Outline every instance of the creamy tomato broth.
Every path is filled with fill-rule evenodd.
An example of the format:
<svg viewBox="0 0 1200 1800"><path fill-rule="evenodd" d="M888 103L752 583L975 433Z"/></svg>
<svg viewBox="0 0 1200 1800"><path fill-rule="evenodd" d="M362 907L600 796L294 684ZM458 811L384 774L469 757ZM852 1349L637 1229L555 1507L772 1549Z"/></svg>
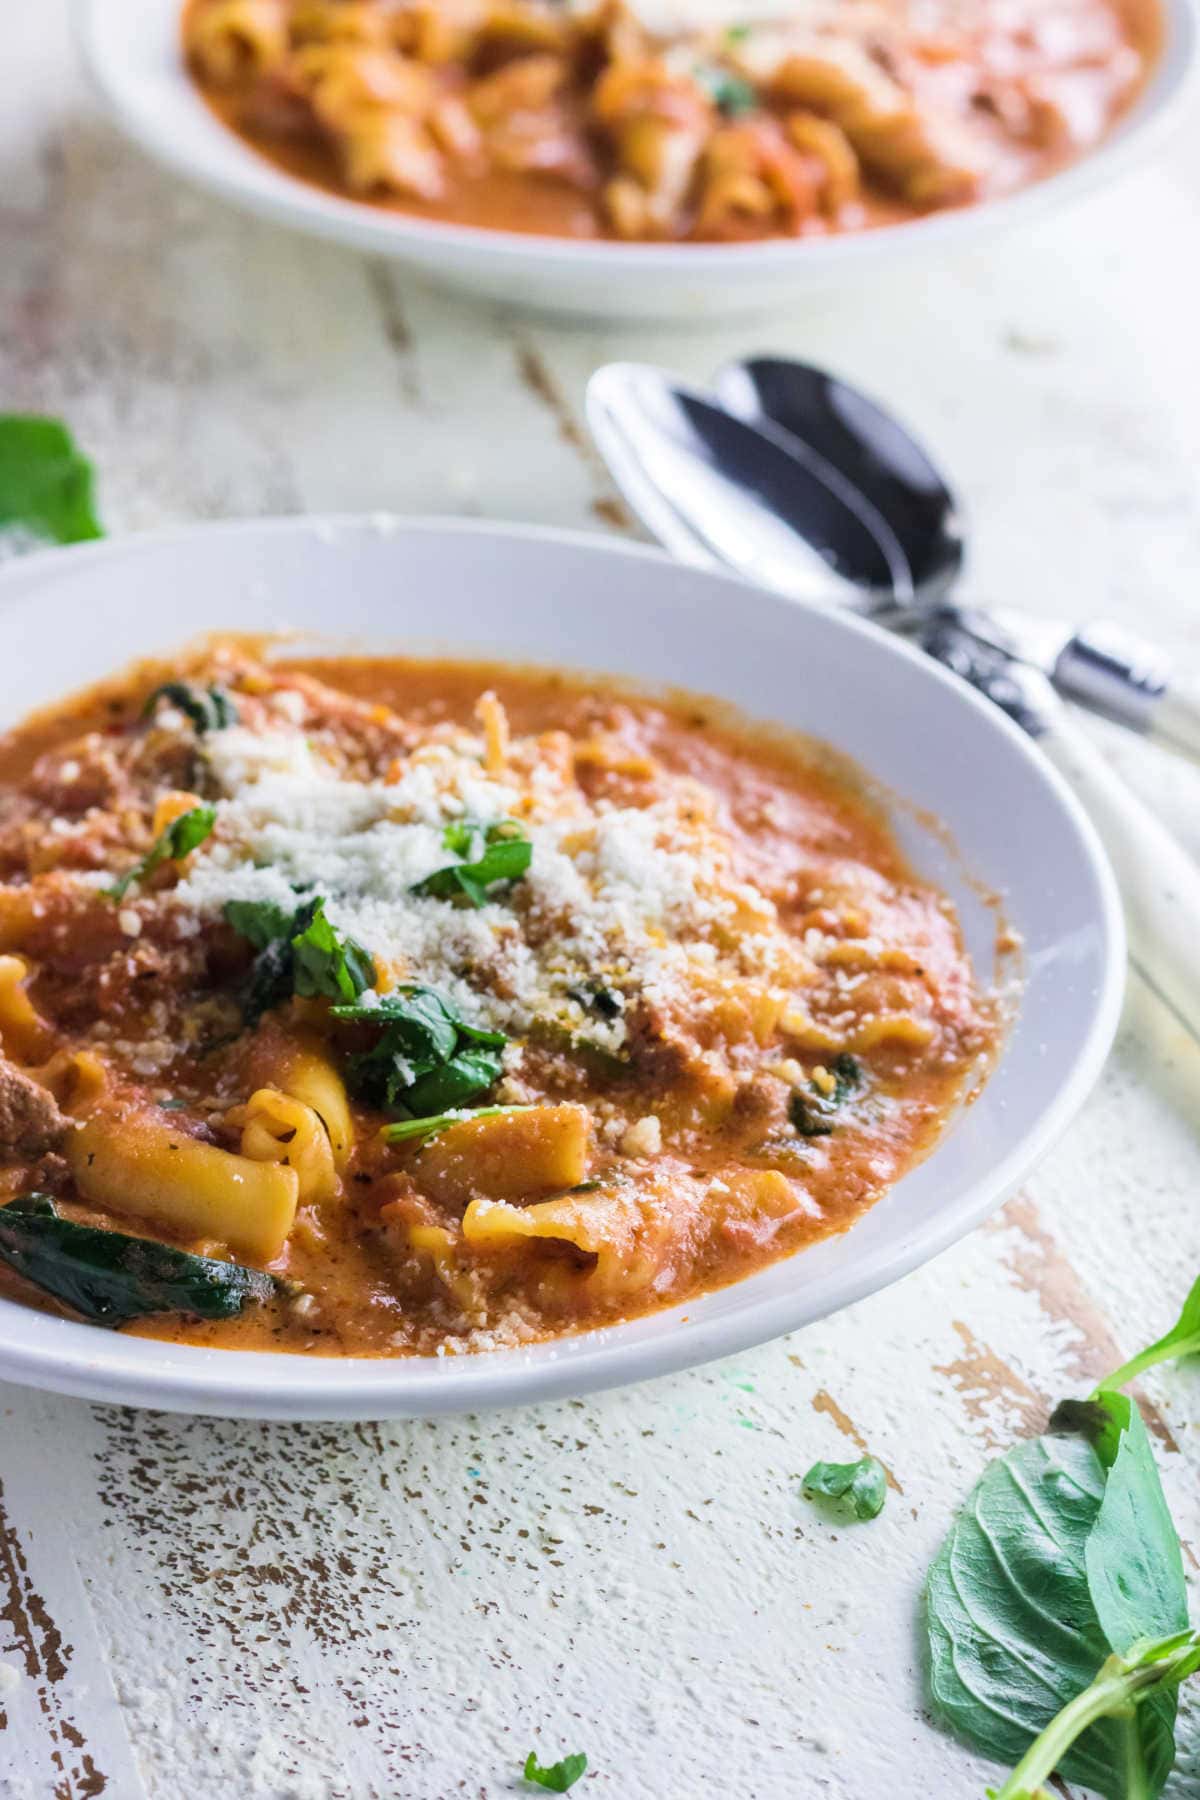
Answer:
<svg viewBox="0 0 1200 1800"><path fill-rule="evenodd" d="M996 1041L994 1010L974 980L950 903L908 869L881 812L824 752L757 732L701 699L658 699L508 667L368 659L267 663L234 642L160 666L144 665L15 729L0 742L0 1286L6 1295L154 1336L215 1345L380 1355L506 1346L634 1315L729 1282L853 1223L928 1149Z"/></svg>
<svg viewBox="0 0 1200 1800"><path fill-rule="evenodd" d="M764 0L645 0L641 6L520 0L191 0L184 17L185 56L203 94L222 120L289 172L332 190L429 219L576 238L725 241L850 231L976 202L1039 179L1096 145L1137 95L1158 52L1163 24L1157 0Z"/></svg>

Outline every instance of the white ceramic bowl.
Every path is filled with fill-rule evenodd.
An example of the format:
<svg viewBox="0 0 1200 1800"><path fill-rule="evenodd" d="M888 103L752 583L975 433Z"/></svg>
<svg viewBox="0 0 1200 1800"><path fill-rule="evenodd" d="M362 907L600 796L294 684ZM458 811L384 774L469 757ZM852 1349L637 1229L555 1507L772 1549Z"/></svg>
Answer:
<svg viewBox="0 0 1200 1800"><path fill-rule="evenodd" d="M119 124L147 151L179 174L268 219L420 267L440 280L512 303L591 317L696 320L764 310L805 289L834 282L870 279L880 264L923 252L935 256L978 239L1111 176L1150 141L1179 103L1196 56L1198 0L1162 0L1168 23L1164 55L1143 97L1105 144L1075 165L1008 198L856 235L804 242L778 240L748 245L634 245L560 240L425 222L326 193L277 169L217 121L199 97L181 62L179 39L180 0L75 0L79 39L90 71Z"/></svg>
<svg viewBox="0 0 1200 1800"><path fill-rule="evenodd" d="M440 1359L346 1360L198 1349L116 1335L0 1301L0 1377L107 1401L255 1417L352 1418L430 1414L547 1398L641 1379L746 1348L818 1318L890 1282L943 1249L997 1207L1067 1123L1099 1073L1116 1024L1125 973L1122 921L1112 876L1090 825L1057 775L1005 716L927 658L850 616L808 607L613 541L534 529L391 520L284 520L203 527L37 556L0 577L0 726L139 655L171 649L199 631L297 629L372 649L468 654L605 671L722 696L747 711L831 742L906 798L894 822L915 863L955 898L978 970L990 977L996 925L977 883L1005 896L1006 916L1024 936L1029 977L1002 1061L976 1102L962 1110L934 1153L849 1231L727 1288L643 1319L528 1349ZM957 851L929 818L945 821Z"/></svg>

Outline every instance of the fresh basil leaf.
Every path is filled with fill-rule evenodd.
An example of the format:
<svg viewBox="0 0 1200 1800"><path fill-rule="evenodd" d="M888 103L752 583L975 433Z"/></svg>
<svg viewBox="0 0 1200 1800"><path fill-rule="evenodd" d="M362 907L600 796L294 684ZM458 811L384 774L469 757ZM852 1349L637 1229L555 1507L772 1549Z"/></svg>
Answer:
<svg viewBox="0 0 1200 1800"><path fill-rule="evenodd" d="M426 1140L458 1122L524 1112L531 1109L526 1105L497 1105L472 1109L456 1109L431 1117L400 1120L382 1127L380 1134L386 1141L394 1143Z"/></svg>
<svg viewBox="0 0 1200 1800"><path fill-rule="evenodd" d="M455 1009L434 988L412 985L382 995L375 1006L337 1005L330 1009L336 1017L386 1028L394 1048L411 1057L428 1058L434 1063L454 1056L460 1032L465 1030ZM503 1034L487 1034L502 1044L505 1040Z"/></svg>
<svg viewBox="0 0 1200 1800"><path fill-rule="evenodd" d="M90 1322L114 1328L139 1317L175 1310L208 1319L233 1318L250 1302L268 1302L277 1291L273 1278L255 1269L195 1255L150 1240L79 1224L62 1216L49 1195L32 1194L0 1208L0 1258L23 1277L75 1310Z"/></svg>
<svg viewBox="0 0 1200 1800"><path fill-rule="evenodd" d="M250 1024L294 994L304 997L325 997L353 1003L375 980L373 961L361 945L339 932L326 917L324 898L314 896L291 915L275 902L228 901L223 912L228 923L259 950L242 997L243 1014Z"/></svg>
<svg viewBox="0 0 1200 1800"><path fill-rule="evenodd" d="M225 902L224 917L233 929L246 938L257 949L263 950L276 939L289 937L293 928L294 913L270 901L235 901Z"/></svg>
<svg viewBox="0 0 1200 1800"><path fill-rule="evenodd" d="M482 844L481 853L473 860L460 862L436 871L413 885L410 891L420 896L451 899L463 894L476 909L486 904L488 888L498 883L519 879L528 870L532 857L532 846L516 821L504 820L484 827L475 821L459 820L448 825L443 832L444 846L465 857Z"/></svg>
<svg viewBox="0 0 1200 1800"><path fill-rule="evenodd" d="M0 414L0 526L21 526L42 539L65 545L104 536L94 511L94 474L91 463L79 452L67 428L55 419L33 415Z"/></svg>
<svg viewBox="0 0 1200 1800"><path fill-rule="evenodd" d="M931 1569L925 1597L931 1695L938 1716L978 1751L1008 1765L1017 1764L1038 1734L1091 1684L1109 1655L1127 1656L1136 1644L1169 1638L1187 1628L1187 1602L1180 1551L1139 1411L1125 1396L1104 1391L1089 1402L1060 1407L1047 1434L1018 1446L990 1465L962 1510ZM1115 1800L1136 1794L1155 1800L1174 1762L1175 1690L1155 1689L1130 1717L1099 1717L1065 1750L1058 1765L1061 1776Z"/></svg>
<svg viewBox="0 0 1200 1800"><path fill-rule="evenodd" d="M523 1772L524 1780L538 1785L547 1790L560 1793L567 1792L581 1777L587 1769L587 1756L583 1753L570 1754L554 1764L546 1766L539 1763L535 1752L531 1751L527 1757Z"/></svg>
<svg viewBox="0 0 1200 1800"><path fill-rule="evenodd" d="M374 979L374 968L368 953L352 939L340 933L325 916L324 900L317 898L304 907L293 922L292 948L294 992L301 997L325 997L351 1002L371 986Z"/></svg>
<svg viewBox="0 0 1200 1800"><path fill-rule="evenodd" d="M492 1086L499 1077L502 1067L500 1056L486 1050L462 1050L449 1061L423 1075L407 1087L397 1092L394 1101L416 1117L437 1114L455 1109Z"/></svg>
<svg viewBox="0 0 1200 1800"><path fill-rule="evenodd" d="M175 818L160 834L144 857L105 891L113 900L121 900L135 881L142 882L166 860L179 860L191 853L211 834L215 821L215 808L206 805L189 809Z"/></svg>
<svg viewBox="0 0 1200 1800"><path fill-rule="evenodd" d="M1148 1368L1165 1361L1200 1354L1200 1278L1190 1290L1178 1319L1168 1332L1123 1365L1100 1384L1100 1390L1114 1390L1125 1386Z"/></svg>
<svg viewBox="0 0 1200 1800"><path fill-rule="evenodd" d="M200 736L210 731L224 729L238 722L238 713L230 696L220 687L200 689L185 683L172 681L160 685L149 695L142 709L142 718L150 718L161 700L166 700L187 716Z"/></svg>
<svg viewBox="0 0 1200 1800"><path fill-rule="evenodd" d="M714 66L697 68L695 78L726 118L743 117L757 109L758 102L755 90L745 79L729 70Z"/></svg>
<svg viewBox="0 0 1200 1800"><path fill-rule="evenodd" d="M802 1490L806 1498L829 1498L845 1502L857 1520L866 1521L877 1517L883 1509L887 1495L887 1475L883 1464L873 1456L865 1455L854 1463L815 1462L803 1479Z"/></svg>

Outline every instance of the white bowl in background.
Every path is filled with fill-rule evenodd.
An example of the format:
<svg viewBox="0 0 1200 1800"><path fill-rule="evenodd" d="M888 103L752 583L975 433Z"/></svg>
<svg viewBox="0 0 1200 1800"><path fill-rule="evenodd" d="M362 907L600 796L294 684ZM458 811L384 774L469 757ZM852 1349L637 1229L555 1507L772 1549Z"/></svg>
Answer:
<svg viewBox="0 0 1200 1800"><path fill-rule="evenodd" d="M1007 919L1024 937L1026 978L1002 1059L976 1101L960 1110L935 1150L850 1230L717 1291L653 1315L527 1348L444 1358L343 1359L197 1348L111 1333L0 1300L0 1378L99 1400L235 1416L334 1419L427 1415L572 1395L677 1370L766 1341L864 1297L942 1251L1000 1204L1065 1127L1098 1076L1116 1025L1124 982L1124 930L1113 878L1091 826L1060 777L1000 711L918 651L845 613L801 605L717 574L681 567L656 551L543 529L390 519L291 519L198 527L36 555L0 574L0 727L139 656L171 650L199 632L300 630L343 648L464 655L601 671L720 696L749 713L828 741L904 797L892 819L913 863L953 897L980 975L991 975L997 922L980 889L1002 895Z"/></svg>
<svg viewBox="0 0 1200 1800"><path fill-rule="evenodd" d="M275 167L218 121L202 100L185 69L180 50L180 0L74 0L78 37L90 72L117 122L141 146L170 169L259 216L377 255L394 257L458 287L518 305L596 318L701 321L766 310L805 289L871 277L880 265L923 253L934 256L985 237L1115 175L1151 142L1178 107L1196 58L1198 0L1162 0L1167 21L1163 54L1143 95L1107 140L1077 163L1010 196L856 234L801 241L779 239L739 245L580 242L426 221L325 192Z"/></svg>

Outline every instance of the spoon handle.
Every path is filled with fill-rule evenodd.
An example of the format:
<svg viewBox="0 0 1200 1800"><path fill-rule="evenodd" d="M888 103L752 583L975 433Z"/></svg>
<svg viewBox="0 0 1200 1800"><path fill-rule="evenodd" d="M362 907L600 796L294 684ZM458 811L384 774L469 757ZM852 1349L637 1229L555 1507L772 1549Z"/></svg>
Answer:
<svg viewBox="0 0 1200 1800"><path fill-rule="evenodd" d="M1131 959L1196 1038L1200 1041L1200 867L1152 812L1130 790L1090 741L1063 713L1037 741L1083 802L1107 849L1123 899Z"/></svg>

